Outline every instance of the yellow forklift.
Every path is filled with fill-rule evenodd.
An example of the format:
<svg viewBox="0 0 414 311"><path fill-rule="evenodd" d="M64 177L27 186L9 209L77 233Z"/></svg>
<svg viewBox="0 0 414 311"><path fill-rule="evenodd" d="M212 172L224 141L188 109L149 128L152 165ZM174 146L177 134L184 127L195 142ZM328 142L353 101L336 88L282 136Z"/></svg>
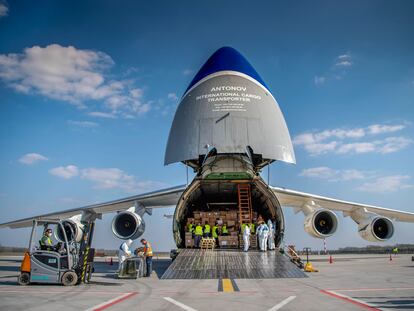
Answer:
<svg viewBox="0 0 414 311"><path fill-rule="evenodd" d="M82 240L79 242L67 239L74 236L71 226L65 226L61 221L49 219L33 220L29 249L25 254L20 269L20 273L18 277L18 282L21 286L35 283L60 284L66 286L71 286L83 283L89 283L93 270L94 250L91 246L95 222L95 218L88 217L88 221L83 221L83 233ZM37 238L36 229L40 226L44 227L43 231L47 229L50 225L55 225L55 230L60 230L60 241L56 246L46 248L37 243Z"/></svg>

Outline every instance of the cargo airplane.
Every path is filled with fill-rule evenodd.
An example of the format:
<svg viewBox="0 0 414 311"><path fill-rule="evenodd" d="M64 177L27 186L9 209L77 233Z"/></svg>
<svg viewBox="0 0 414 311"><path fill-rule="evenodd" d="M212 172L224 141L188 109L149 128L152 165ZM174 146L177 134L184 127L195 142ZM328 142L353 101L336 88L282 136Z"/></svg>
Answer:
<svg viewBox="0 0 414 311"><path fill-rule="evenodd" d="M386 241L394 235L394 221L414 222L414 213L350 202L269 185L263 179L260 174L263 169L274 161L295 163L295 156L289 132L279 105L268 87L248 61L235 48L223 47L216 51L201 68L190 83L179 103L169 135L165 156L165 165L181 162L193 170L197 174L189 184L136 195L111 201L27 218L0 224L0 227L19 228L32 226L33 220L43 221L48 219L59 220L64 227L69 240L81 241L83 228L82 218L92 214L98 219L103 213L116 213L112 222L112 231L119 239L137 239L145 232L144 213L151 214L152 208L175 206L172 231L178 248L183 248L187 218L191 217L196 209L226 209L240 205L238 193L241 184L248 185L250 200L250 208L266 220L270 218L277 222L275 237L276 246L281 243L286 225L282 207L293 208L296 213L302 212L305 216L304 229L310 235L317 238L325 238L333 235L338 227L338 219L335 212L342 212L345 217L350 217L354 220L358 234L364 239L370 241ZM56 230L57 239L63 240L61 231Z"/></svg>

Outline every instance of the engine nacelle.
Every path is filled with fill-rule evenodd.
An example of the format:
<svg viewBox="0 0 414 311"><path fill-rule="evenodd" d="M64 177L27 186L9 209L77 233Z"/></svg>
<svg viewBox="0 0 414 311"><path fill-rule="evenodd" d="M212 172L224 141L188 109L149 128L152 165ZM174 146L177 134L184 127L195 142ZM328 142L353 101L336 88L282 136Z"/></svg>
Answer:
<svg viewBox="0 0 414 311"><path fill-rule="evenodd" d="M119 213L113 218L112 225L112 231L114 235L121 239L127 240L128 238L133 240L138 238L144 233L145 229L145 222L141 216L131 211L124 211Z"/></svg>
<svg viewBox="0 0 414 311"><path fill-rule="evenodd" d="M61 223L63 226L67 238L69 242L80 242L82 239L84 226L81 222L81 215L76 215L68 219L62 220ZM64 236L62 229L60 225L59 224L56 228L55 232L55 236L57 240L63 242L65 241Z"/></svg>
<svg viewBox="0 0 414 311"><path fill-rule="evenodd" d="M337 229L338 221L336 214L329 210L320 209L308 214L305 218L304 227L305 231L312 236L318 238L325 238L330 236L335 233Z"/></svg>
<svg viewBox="0 0 414 311"><path fill-rule="evenodd" d="M360 223L358 226L358 232L360 236L364 239L368 241L376 242L381 241L385 241L389 239L393 236L394 232L394 226L391 220L385 217L377 216Z"/></svg>

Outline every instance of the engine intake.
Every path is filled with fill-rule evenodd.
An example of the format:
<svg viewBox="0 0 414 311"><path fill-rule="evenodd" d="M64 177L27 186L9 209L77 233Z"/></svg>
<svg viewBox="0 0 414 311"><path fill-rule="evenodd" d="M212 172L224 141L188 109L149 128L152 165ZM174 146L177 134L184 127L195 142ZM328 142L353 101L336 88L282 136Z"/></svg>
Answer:
<svg viewBox="0 0 414 311"><path fill-rule="evenodd" d="M385 241L389 239L393 236L394 232L394 226L391 220L385 217L375 217L367 221L360 223L358 227L358 232L361 237L366 240L374 242L381 241Z"/></svg>
<svg viewBox="0 0 414 311"><path fill-rule="evenodd" d="M312 236L318 238L324 238L328 237L332 235L336 232L337 228L338 222L336 214L331 211L323 209L320 209L308 214L305 219L304 226L305 231Z"/></svg>
<svg viewBox="0 0 414 311"><path fill-rule="evenodd" d="M84 225L80 223L80 215L76 215L68 219L62 220L61 223L66 234L66 236L69 242L78 242L78 243L82 240L83 232ZM55 231L55 236L58 241L64 242L65 240L64 236L63 231L60 225L58 225Z"/></svg>
<svg viewBox="0 0 414 311"><path fill-rule="evenodd" d="M119 213L113 218L112 225L112 231L114 235L121 239L131 239L133 240L138 238L144 233L145 229L145 223L142 217L135 213L130 211L124 211Z"/></svg>

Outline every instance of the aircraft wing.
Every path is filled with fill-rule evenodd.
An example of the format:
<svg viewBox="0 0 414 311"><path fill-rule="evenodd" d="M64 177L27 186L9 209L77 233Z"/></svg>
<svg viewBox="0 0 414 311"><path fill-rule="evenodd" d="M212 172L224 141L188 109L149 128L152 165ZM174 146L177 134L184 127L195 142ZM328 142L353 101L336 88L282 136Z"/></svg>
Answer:
<svg viewBox="0 0 414 311"><path fill-rule="evenodd" d="M184 184L176 187L154 191L124 198L103 203L99 203L77 208L57 212L34 216L18 220L0 224L0 228L10 227L11 228L20 228L33 226L32 225L34 219L40 220L45 219L60 220L68 218L86 211L102 214L125 210L133 206L135 202L137 202L148 208L167 207L165 206L176 205L182 193L186 187Z"/></svg>
<svg viewBox="0 0 414 311"><path fill-rule="evenodd" d="M287 206L299 209L303 207L306 204L312 201L317 205L328 210L341 211L346 215L347 215L360 209L364 209L371 212L387 217L393 220L404 222L414 222L414 213L407 212L374 206L370 205L362 204L340 200L307 193L297 191L279 187L271 187L271 188L277 197L282 206Z"/></svg>

